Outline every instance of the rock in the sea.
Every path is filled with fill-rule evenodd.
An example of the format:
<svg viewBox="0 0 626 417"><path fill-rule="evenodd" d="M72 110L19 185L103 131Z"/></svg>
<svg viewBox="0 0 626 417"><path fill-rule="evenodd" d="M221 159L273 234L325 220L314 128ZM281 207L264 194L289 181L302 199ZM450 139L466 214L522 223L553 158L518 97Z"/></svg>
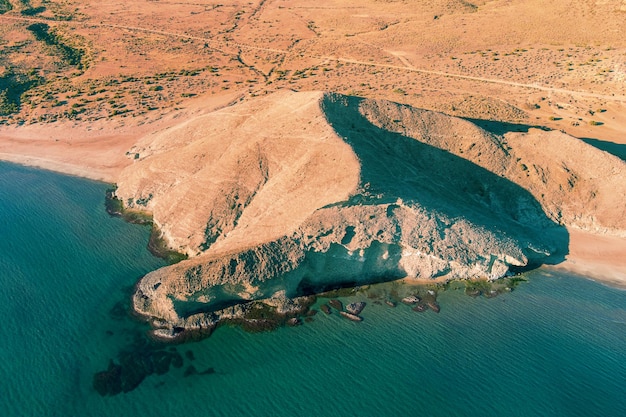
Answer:
<svg viewBox="0 0 626 417"><path fill-rule="evenodd" d="M346 311L354 315L359 315L362 311L365 308L366 304L365 302L354 302L356 303L351 303L346 306Z"/></svg>
<svg viewBox="0 0 626 417"><path fill-rule="evenodd" d="M359 322L363 320L360 316L343 311L341 311L339 312L341 316L346 318L352 321Z"/></svg>
<svg viewBox="0 0 626 417"><path fill-rule="evenodd" d="M320 307L321 310L326 314L331 314L331 310L329 306L326 304L322 304Z"/></svg>
<svg viewBox="0 0 626 417"><path fill-rule="evenodd" d="M474 289L466 288L465 291L466 294L474 298L480 296L482 292L478 289Z"/></svg>
<svg viewBox="0 0 626 417"><path fill-rule="evenodd" d="M499 294L497 290L493 290L493 289L483 294L487 298L492 298L498 296Z"/></svg>
<svg viewBox="0 0 626 417"><path fill-rule="evenodd" d="M299 318L295 317L294 317L287 320L287 325L292 326L297 326L302 324Z"/></svg>
<svg viewBox="0 0 626 417"><path fill-rule="evenodd" d="M424 304L420 304L422 303L415 305L412 309L413 311L418 312L423 312L427 310L427 306Z"/></svg>
<svg viewBox="0 0 626 417"><path fill-rule="evenodd" d="M343 309L343 305L341 301L336 299L330 299L328 303L329 303L330 306L339 311L342 311Z"/></svg>
<svg viewBox="0 0 626 417"><path fill-rule="evenodd" d="M416 303L420 302L421 299L417 296L415 295L410 295L412 296L408 296L401 299L402 303L410 305L416 304Z"/></svg>
<svg viewBox="0 0 626 417"><path fill-rule="evenodd" d="M434 301L429 301L427 304L429 308L435 312L435 313L439 313L440 311L440 307L438 303Z"/></svg>
<svg viewBox="0 0 626 417"><path fill-rule="evenodd" d="M387 299L386 301L385 299L385 304L389 306L390 307L396 307L396 302L395 302L391 300Z"/></svg>

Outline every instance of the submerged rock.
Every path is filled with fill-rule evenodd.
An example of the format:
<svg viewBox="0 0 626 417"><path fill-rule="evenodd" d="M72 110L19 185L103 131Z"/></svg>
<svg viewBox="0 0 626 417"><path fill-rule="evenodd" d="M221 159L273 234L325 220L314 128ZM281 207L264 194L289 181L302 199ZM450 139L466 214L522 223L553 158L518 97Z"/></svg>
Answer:
<svg viewBox="0 0 626 417"><path fill-rule="evenodd" d="M342 311L343 309L343 305L341 301L336 299L330 299L328 303L329 303L330 306L339 311Z"/></svg>
<svg viewBox="0 0 626 417"><path fill-rule="evenodd" d="M183 377L189 377L195 375L210 375L216 373L215 369L212 367L207 368L203 371L198 371L196 367L193 365L189 365L185 370L183 374Z"/></svg>
<svg viewBox="0 0 626 417"><path fill-rule="evenodd" d="M329 306L326 304L322 304L320 307L320 308L324 313L328 315L331 314L331 310Z"/></svg>
<svg viewBox="0 0 626 417"><path fill-rule="evenodd" d="M116 364L111 359L107 370L96 373L93 378L93 387L101 396L116 395L122 392L122 383L121 379L122 371L121 366Z"/></svg>
<svg viewBox="0 0 626 417"><path fill-rule="evenodd" d="M185 370L183 374L183 377L188 377L192 375L198 374L198 372L194 365L189 365Z"/></svg>
<svg viewBox="0 0 626 417"><path fill-rule="evenodd" d="M180 368L183 366L183 357L175 350L168 350L157 349L144 345L138 345L136 350L128 350L120 352L118 357L119 365L110 359L108 370L94 373L93 384L94 389L102 396L112 395L116 395L123 392L126 393L134 390L149 376L153 374L161 375L167 373L171 367Z"/></svg>
<svg viewBox="0 0 626 417"><path fill-rule="evenodd" d="M172 355L168 352L163 351L159 351L152 354L152 360L154 364L154 370L157 375L161 375L168 372L172 361Z"/></svg>

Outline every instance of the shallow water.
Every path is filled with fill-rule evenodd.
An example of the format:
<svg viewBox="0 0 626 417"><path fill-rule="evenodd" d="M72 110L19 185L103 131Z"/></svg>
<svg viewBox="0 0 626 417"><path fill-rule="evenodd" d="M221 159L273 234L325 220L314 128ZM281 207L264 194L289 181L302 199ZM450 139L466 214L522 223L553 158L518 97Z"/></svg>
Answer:
<svg viewBox="0 0 626 417"><path fill-rule="evenodd" d="M94 373L106 369L110 360L142 338L145 327L123 314L133 283L144 273L163 264L145 250L150 229L109 217L103 209L106 185L3 163L0 167L0 315L4 337L0 347L0 414L6 416L217 416L252 415L258 416L329 415L528 416L553 416L626 415L626 292L577 277L536 271L513 292L491 299L466 297L460 289L439 293L440 313L416 313L403 305L393 308L356 296L368 303L361 324L319 313L312 323L268 333L248 334L236 328L222 327L206 340L175 347L185 358L184 366L162 375L151 375L133 392L103 398L91 387ZM190 363L200 371L214 367L215 374L183 376ZM194 361L186 356L191 349Z"/></svg>

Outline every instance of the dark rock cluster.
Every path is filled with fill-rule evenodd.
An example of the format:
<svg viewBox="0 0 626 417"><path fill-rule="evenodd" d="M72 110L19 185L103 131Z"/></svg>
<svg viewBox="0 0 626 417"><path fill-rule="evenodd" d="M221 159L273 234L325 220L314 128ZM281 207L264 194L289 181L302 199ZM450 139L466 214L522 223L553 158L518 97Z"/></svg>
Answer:
<svg viewBox="0 0 626 417"><path fill-rule="evenodd" d="M183 365L183 357L173 348L168 350L160 349L147 349L135 351L124 351L119 354L117 364L114 360L110 360L107 369L96 373L93 378L93 386L96 391L103 396L120 394L129 392L137 388L146 377L153 374L161 375L166 373L172 368L181 368Z"/></svg>

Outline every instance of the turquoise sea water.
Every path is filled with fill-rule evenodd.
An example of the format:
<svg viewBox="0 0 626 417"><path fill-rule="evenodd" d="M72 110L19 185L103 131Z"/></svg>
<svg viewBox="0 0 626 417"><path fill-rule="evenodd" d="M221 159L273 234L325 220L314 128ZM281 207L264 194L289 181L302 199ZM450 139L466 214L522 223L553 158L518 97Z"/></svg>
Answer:
<svg viewBox="0 0 626 417"><path fill-rule="evenodd" d="M134 392L103 398L92 388L93 374L106 368L110 360L142 338L145 327L122 314L134 282L144 273L163 264L145 250L150 230L108 216L103 209L106 185L2 163L0 173L0 416L314 416L318 415L415 416L626 416L626 293L582 278L536 271L512 293L492 299L470 298L457 289L439 293L440 313L416 313L401 305L396 308L368 303L361 324L318 313L312 322L296 328L283 328L271 333L249 334L235 328L220 328L206 340L175 347L185 359L185 365L165 374L148 376ZM214 374L183 376L189 363L199 370L214 368Z"/></svg>

